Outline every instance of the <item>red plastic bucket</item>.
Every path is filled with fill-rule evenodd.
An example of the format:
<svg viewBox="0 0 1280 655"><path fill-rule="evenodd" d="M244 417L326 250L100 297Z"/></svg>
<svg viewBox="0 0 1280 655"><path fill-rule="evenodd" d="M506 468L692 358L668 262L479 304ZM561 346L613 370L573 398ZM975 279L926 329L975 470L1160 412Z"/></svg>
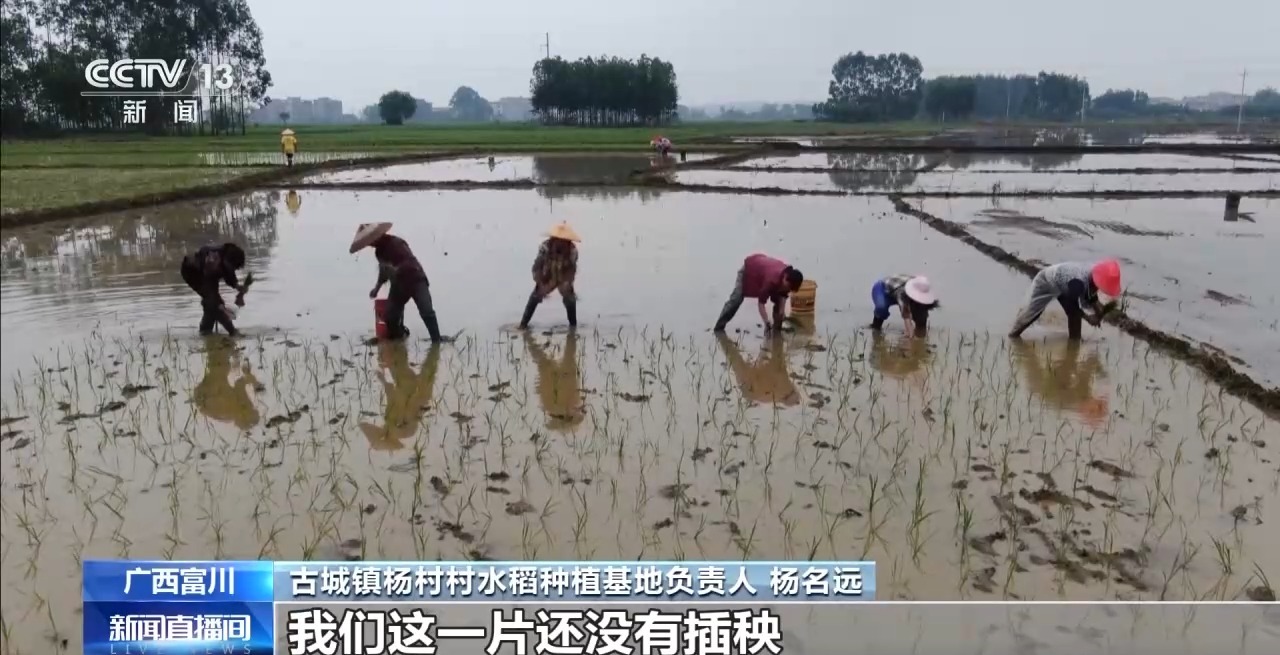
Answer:
<svg viewBox="0 0 1280 655"><path fill-rule="evenodd" d="M374 299L375 323L375 333L378 338L387 338L387 325L385 321L385 313L388 299Z"/></svg>

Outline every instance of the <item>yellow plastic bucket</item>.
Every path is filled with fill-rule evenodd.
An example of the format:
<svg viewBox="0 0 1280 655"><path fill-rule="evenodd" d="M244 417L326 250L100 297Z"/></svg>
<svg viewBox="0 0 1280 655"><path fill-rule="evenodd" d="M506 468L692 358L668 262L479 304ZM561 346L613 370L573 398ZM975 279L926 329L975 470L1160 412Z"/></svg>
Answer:
<svg viewBox="0 0 1280 655"><path fill-rule="evenodd" d="M816 302L816 282L806 279L802 283L799 289L792 293L790 301L792 315L809 316L814 315Z"/></svg>

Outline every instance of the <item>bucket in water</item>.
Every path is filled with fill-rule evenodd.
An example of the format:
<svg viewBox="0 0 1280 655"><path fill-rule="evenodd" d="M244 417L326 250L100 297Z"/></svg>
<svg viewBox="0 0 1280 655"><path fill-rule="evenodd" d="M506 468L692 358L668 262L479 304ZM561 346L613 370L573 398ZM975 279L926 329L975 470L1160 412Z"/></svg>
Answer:
<svg viewBox="0 0 1280 655"><path fill-rule="evenodd" d="M375 323L375 333L378 338L386 338L388 333L388 328L385 319L385 315L388 299L374 299Z"/></svg>
<svg viewBox="0 0 1280 655"><path fill-rule="evenodd" d="M811 316L815 313L816 297L816 282L806 279L802 283L799 289L792 293L790 302L792 314L802 316Z"/></svg>

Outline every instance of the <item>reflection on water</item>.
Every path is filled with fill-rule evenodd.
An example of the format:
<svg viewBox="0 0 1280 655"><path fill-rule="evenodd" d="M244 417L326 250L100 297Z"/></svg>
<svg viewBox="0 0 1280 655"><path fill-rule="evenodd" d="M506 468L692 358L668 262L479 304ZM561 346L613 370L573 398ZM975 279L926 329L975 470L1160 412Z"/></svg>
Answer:
<svg viewBox="0 0 1280 655"><path fill-rule="evenodd" d="M558 359L547 353L552 347L550 340L540 344L530 330L523 333L525 347L534 361L537 369L537 391L542 408L547 418L546 426L553 431L562 432L572 431L585 418L578 349L580 336L572 331L565 335Z"/></svg>
<svg viewBox="0 0 1280 655"><path fill-rule="evenodd" d="M276 247L278 237L276 217L280 207L280 192L252 193L203 202L173 204L150 210L125 212L4 231L0 268L1 290L4 318L3 358L29 358L32 344L47 343L50 328L56 333L83 332L98 324L116 330L137 326L189 325L194 331L201 311L179 273L182 258L204 245L231 242L241 245L247 253L246 272L254 272L257 283L247 297L249 306L241 317L258 315L257 302L266 287L263 271Z"/></svg>
<svg viewBox="0 0 1280 655"><path fill-rule="evenodd" d="M291 189L287 192L285 201L287 209L291 215L296 216L301 207L301 195L295 190Z"/></svg>
<svg viewBox="0 0 1280 655"><path fill-rule="evenodd" d="M1103 428L1109 413L1109 402L1105 394L1096 394L1094 387L1099 378L1106 378L1101 356L1094 346L1087 346L1078 341L1063 339L1046 340L1040 341L1013 340L1011 352L1015 360L1020 364L1030 391L1046 405L1076 414L1091 427L1098 429Z"/></svg>
<svg viewBox="0 0 1280 655"><path fill-rule="evenodd" d="M379 342L377 376L382 385L384 409L383 424L379 426L368 420L361 420L359 426L373 449L393 451L406 446L405 441L416 435L422 423L422 417L431 407L440 359L440 348L438 344L429 348L418 372L413 371L405 342Z"/></svg>
<svg viewBox="0 0 1280 655"><path fill-rule="evenodd" d="M901 335L892 340L879 332L875 332L872 339L872 350L869 358L871 366L886 376L904 381L921 379L920 373L927 370L932 362L934 355L926 338L919 338Z"/></svg>
<svg viewBox="0 0 1280 655"><path fill-rule="evenodd" d="M717 334L717 340L726 357L728 364L736 379L743 398L750 403L789 407L799 405L800 395L791 378L787 363L786 345L783 337L765 338L756 357L751 362L746 359L735 341L724 334Z"/></svg>
<svg viewBox="0 0 1280 655"><path fill-rule="evenodd" d="M246 431L258 424L261 417L249 392L258 388L259 382L253 373L249 360L241 357L240 352L233 341L221 336L214 336L206 339L206 366L204 376L192 392L192 401L200 412L212 420L231 424L241 431ZM234 371L239 373L234 383L229 381Z"/></svg>

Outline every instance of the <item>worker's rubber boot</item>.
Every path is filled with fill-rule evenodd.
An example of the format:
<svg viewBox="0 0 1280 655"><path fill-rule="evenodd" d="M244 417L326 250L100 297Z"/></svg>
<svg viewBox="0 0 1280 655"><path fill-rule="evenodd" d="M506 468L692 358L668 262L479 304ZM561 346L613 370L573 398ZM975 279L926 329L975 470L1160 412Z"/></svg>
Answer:
<svg viewBox="0 0 1280 655"><path fill-rule="evenodd" d="M569 325L572 329L577 326L576 304L576 298L564 298L563 301L567 316Z"/></svg>
<svg viewBox="0 0 1280 655"><path fill-rule="evenodd" d="M521 329L527 329L529 322L530 322L537 307L540 302L540 298L534 293L532 293L529 298L523 313L519 327Z"/></svg>

